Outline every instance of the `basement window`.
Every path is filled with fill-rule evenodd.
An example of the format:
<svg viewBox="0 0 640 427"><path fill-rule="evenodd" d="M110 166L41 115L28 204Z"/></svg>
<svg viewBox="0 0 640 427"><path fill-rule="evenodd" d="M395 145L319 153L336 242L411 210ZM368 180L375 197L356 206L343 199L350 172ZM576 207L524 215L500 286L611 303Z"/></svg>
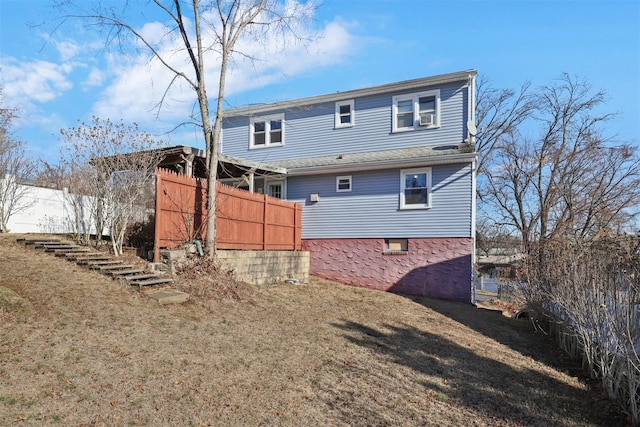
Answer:
<svg viewBox="0 0 640 427"><path fill-rule="evenodd" d="M404 255L408 253L408 239L399 239L395 238L393 239L385 239L384 249L383 253L389 255Z"/></svg>

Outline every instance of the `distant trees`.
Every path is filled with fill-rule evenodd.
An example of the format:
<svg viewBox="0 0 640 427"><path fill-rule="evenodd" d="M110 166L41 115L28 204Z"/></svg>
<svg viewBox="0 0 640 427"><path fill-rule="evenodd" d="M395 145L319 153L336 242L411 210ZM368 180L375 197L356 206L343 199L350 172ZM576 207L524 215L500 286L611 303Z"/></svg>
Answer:
<svg viewBox="0 0 640 427"><path fill-rule="evenodd" d="M154 171L161 158L161 154L156 150L163 146L161 141L155 141L149 133L139 130L136 124L131 125L100 119L94 116L91 123L81 122L77 127L60 130L64 143L64 155L61 162L69 173L66 183L73 198L72 202L77 218L81 218L88 213L93 223L96 234L99 238L106 226L111 236L113 250L116 255L122 255L123 244L127 229L135 219L141 220L150 202L154 200ZM88 237L88 228L85 227L85 241ZM92 198L83 198L86 194Z"/></svg>
<svg viewBox="0 0 640 427"><path fill-rule="evenodd" d="M7 227L11 216L28 208L32 204L27 199L28 188L23 185L27 179L33 178L35 170L35 162L28 158L25 149L25 144L12 136L11 128L13 119L15 118L16 110L4 105L2 94L2 89L0 85L0 232L5 233L9 231Z"/></svg>
<svg viewBox="0 0 640 427"><path fill-rule="evenodd" d="M521 241L525 256L520 269L522 280L514 287L538 326L553 334L562 348L575 358L581 359L591 375L600 379L609 396L619 400L629 412L635 425L640 423L640 403L637 398L640 393L640 319L638 309L640 298L640 236L630 232L635 227L634 218L640 208L640 160L637 147L606 136L605 124L614 116L605 109L606 94L602 91L594 91L587 82L565 74L550 85L532 91L527 83L519 91L491 90L479 93L479 128L485 128L479 133L480 165L478 181L480 200L479 241L482 246L490 246L497 231L508 230Z"/></svg>
<svg viewBox="0 0 640 427"><path fill-rule="evenodd" d="M206 151L208 171L208 209L206 245L207 254L215 256L216 230L215 210L217 167L227 72L230 60L236 56L251 58L253 54L240 50L239 41L248 38L253 44L264 45L284 42L288 36L301 41L300 31L301 25L309 16L314 7L311 2L301 3L294 1L268 0L191 0L187 2L180 0L153 0L153 4L162 11L170 23L166 26L163 37L157 38L148 37L128 19L119 15L115 10L98 10L88 13L84 11L66 16L89 19L110 30L107 41L120 40L130 34L149 51L153 59L158 61L174 75L165 92L165 96L176 81L181 80L194 90L200 118L195 120L202 129ZM206 88L211 67L219 66L217 81L214 82L217 93L213 127L211 125L209 99ZM182 61L176 62L175 57L184 58L192 72L186 70ZM165 50L169 38L176 49Z"/></svg>
<svg viewBox="0 0 640 427"><path fill-rule="evenodd" d="M557 82L541 88L536 92L529 92L528 86L524 86L518 95L498 93L497 102L481 104L495 106L503 111L491 115L499 118L497 123L506 123L508 128L492 132L489 139L481 139L487 152L481 152L483 169L478 179L483 211L500 223L508 224L521 238L525 248L536 242L557 237L570 239L587 240L622 232L638 210L640 197L640 159L636 147L626 143L616 143L605 135L603 126L613 115L601 112L605 99L605 93L601 91L593 92L589 84L564 74ZM486 111L481 110L479 118L488 117Z"/></svg>

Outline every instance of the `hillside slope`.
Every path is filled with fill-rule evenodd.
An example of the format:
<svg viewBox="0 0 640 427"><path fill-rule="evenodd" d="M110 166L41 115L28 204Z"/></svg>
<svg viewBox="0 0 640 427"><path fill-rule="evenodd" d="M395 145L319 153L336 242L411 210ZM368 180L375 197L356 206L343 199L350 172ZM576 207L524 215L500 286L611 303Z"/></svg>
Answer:
<svg viewBox="0 0 640 427"><path fill-rule="evenodd" d="M17 236L0 236L0 285L25 299L22 304L5 305L0 311L0 424L54 425L387 426L485 426L619 426L626 420L612 403L568 374L573 368L530 324L505 317L499 312L460 304L413 298L345 286L314 279L309 285L281 285L244 291L241 302L224 299L204 301L196 294L190 302L175 306L160 306L134 288L14 242Z"/></svg>

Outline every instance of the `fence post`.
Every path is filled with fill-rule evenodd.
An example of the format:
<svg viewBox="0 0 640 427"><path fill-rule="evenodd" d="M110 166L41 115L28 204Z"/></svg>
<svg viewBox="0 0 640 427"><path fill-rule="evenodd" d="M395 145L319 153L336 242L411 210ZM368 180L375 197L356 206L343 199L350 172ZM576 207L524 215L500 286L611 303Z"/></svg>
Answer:
<svg viewBox="0 0 640 427"><path fill-rule="evenodd" d="M263 225L262 246L262 250L267 250L267 229L268 199L266 193L263 197L264 208L263 211Z"/></svg>
<svg viewBox="0 0 640 427"><path fill-rule="evenodd" d="M302 206L296 203L294 206L295 211L294 212L295 217L294 222L295 226L294 233L294 250L302 250L301 236L302 224Z"/></svg>
<svg viewBox="0 0 640 427"><path fill-rule="evenodd" d="M156 184L155 193L156 194L155 201L154 229L154 251L153 262L159 262L159 243L160 229L159 224L160 202L159 204L160 198L159 196L160 192L161 180L160 171L157 167L155 170L155 186Z"/></svg>

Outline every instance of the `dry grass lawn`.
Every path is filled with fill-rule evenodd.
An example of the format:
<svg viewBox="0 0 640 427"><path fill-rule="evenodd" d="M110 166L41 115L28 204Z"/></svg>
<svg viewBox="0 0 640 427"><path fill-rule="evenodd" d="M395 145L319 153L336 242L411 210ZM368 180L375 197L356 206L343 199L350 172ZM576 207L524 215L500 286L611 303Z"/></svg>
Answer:
<svg viewBox="0 0 640 427"><path fill-rule="evenodd" d="M129 425L174 426L612 426L625 425L625 419L603 395L569 374L576 368L561 357L540 333L535 333L528 323L504 317L501 312L453 303L400 296L314 280L309 284L245 289L241 301L198 296L183 305L161 306L136 289L16 242L16 235L0 237L0 321L0 425L123 426Z"/></svg>

